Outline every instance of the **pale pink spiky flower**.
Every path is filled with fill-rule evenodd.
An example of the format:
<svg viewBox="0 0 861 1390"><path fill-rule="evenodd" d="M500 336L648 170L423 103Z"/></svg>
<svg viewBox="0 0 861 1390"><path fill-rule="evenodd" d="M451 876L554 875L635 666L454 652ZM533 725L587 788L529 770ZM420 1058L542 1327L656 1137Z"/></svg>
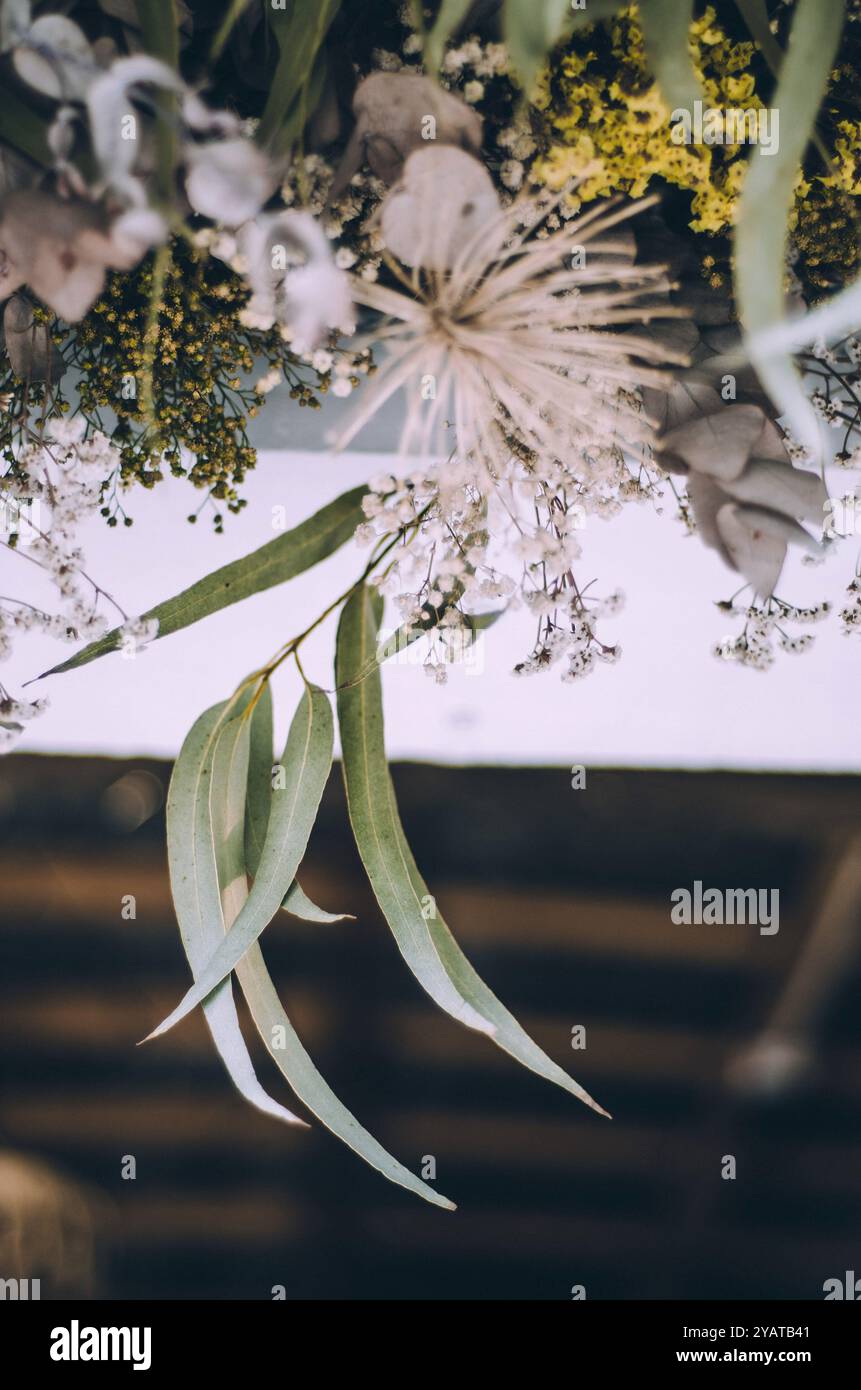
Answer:
<svg viewBox="0 0 861 1390"><path fill-rule="evenodd" d="M401 263L389 254L384 257L400 289L352 276L354 300L385 315L372 338L388 352L373 384L338 442L344 448L397 390L404 389L407 409L400 444L401 454L451 453L474 462L477 476L500 480L516 445L549 462L598 446L635 447L648 441L649 427L634 393L640 385L667 385L667 377L655 367L685 359L642 329L654 319L677 315L665 297L671 288L664 266L639 266L616 228L646 204L602 205L549 231L545 225L565 195L551 201L528 195L480 220L464 217L469 229L459 238L455 196L441 183L437 205L416 206L389 242L401 246ZM477 160L450 147L445 151L419 151L407 164L445 155L447 163L467 161L487 177ZM471 214L485 190L461 205Z"/></svg>

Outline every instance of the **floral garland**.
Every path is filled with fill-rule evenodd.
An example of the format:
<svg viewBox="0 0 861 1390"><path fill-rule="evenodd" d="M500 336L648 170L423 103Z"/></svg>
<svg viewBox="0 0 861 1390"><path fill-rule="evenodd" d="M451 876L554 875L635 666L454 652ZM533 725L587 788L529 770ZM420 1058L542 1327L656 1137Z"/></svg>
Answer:
<svg viewBox="0 0 861 1390"><path fill-rule="evenodd" d="M830 617L832 601L803 608L777 592L790 546L815 565L839 549L841 501L828 495L826 468L861 467L859 9L840 0L710 4L596 1L584 10L527 0L431 5L298 0L276 8L252 0L215 7L160 0L50 8L7 0L0 11L0 45L12 95L0 125L0 287L6 355L1 368L4 544L54 581L58 611L0 597L0 658L16 633L38 629L83 648L48 675L161 638L306 569L355 536L369 555L359 577L190 730L170 784L168 835L173 896L195 984L158 1034L200 1003L231 1078L253 1105L294 1122L258 1085L233 1010L229 979L235 971L263 1040L301 1101L382 1173L439 1205L449 1203L383 1151L333 1096L296 1038L267 974L256 941L278 909L318 922L334 918L307 900L296 879L333 756L330 699L302 668L301 645L329 614L340 610L335 685L350 817L357 846L398 948L439 1006L596 1110L602 1109L534 1044L470 967L438 913L403 837L384 756L379 667L404 645L426 642L425 672L436 682L506 610L522 605L536 618L535 644L515 668L520 676L556 667L568 683L621 656L598 627L624 600L579 579L587 522L671 496L679 522L719 553L741 587L720 606L742 623L716 655L759 670L813 642L791 628ZM245 504L240 487L256 460L247 424L273 396L288 408L319 408L321 396L355 397L343 447L394 394L406 402L398 469L342 496L291 532L131 619L88 573L75 532L88 515L131 526L134 491L176 474L200 491L218 532ZM286 660L294 660L306 686L281 761L273 765L269 677ZM14 698L0 685L0 738L10 747L45 703ZM861 579L854 570L839 615L845 633L861 631ZM383 602L400 617L394 637L379 639Z"/></svg>

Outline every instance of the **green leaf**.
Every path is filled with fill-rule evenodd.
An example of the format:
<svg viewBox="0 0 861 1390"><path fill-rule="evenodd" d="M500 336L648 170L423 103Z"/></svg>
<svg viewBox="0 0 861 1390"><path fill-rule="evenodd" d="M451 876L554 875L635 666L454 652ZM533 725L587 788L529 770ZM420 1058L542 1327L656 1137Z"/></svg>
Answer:
<svg viewBox="0 0 861 1390"><path fill-rule="evenodd" d="M218 60L234 28L253 0L231 0L213 40L208 61L214 65Z"/></svg>
<svg viewBox="0 0 861 1390"><path fill-rule="evenodd" d="M272 796L273 743L272 698L268 682L257 700L252 720L245 820L245 860L248 872L252 878L256 875L269 821ZM329 924L344 920L356 920L349 914L334 914L317 907L305 894L295 880L288 890L281 905L282 909L301 919L322 924Z"/></svg>
<svg viewBox="0 0 861 1390"><path fill-rule="evenodd" d="M291 915L305 921L321 924L332 924L346 920L355 920L355 915L344 913L331 913L317 906L304 892L298 882L294 881L288 890L281 904L281 908Z"/></svg>
<svg viewBox="0 0 861 1390"><path fill-rule="evenodd" d="M160 59L175 72L179 70L179 37L177 12L173 0L136 0L145 51ZM157 174L159 195L166 206L171 207L175 194L174 178L177 150L176 113L176 93L162 91L156 109L156 130Z"/></svg>
<svg viewBox="0 0 861 1390"><path fill-rule="evenodd" d="M225 701L209 710L197 720L183 744L171 778L166 807L169 868L172 894L184 948L193 974L198 975L218 945L224 929L209 811L209 790L213 758L219 735L237 707L234 701ZM205 1002L202 1010L214 1043L237 1090L256 1108L287 1123L304 1124L297 1116L270 1098L259 1084L240 1028L229 980L224 982Z"/></svg>
<svg viewBox="0 0 861 1390"><path fill-rule="evenodd" d="M800 376L788 351L762 351L756 336L783 321L785 258L789 222L801 162L813 134L819 107L837 51L844 18L843 0L797 0L788 46L771 108L779 117L779 148L768 155L758 145L751 156L740 199L735 244L735 280L736 296L751 362L774 403L784 415L798 440L816 452L821 448L818 420L808 401Z"/></svg>
<svg viewBox="0 0 861 1390"><path fill-rule="evenodd" d="M242 558L220 568L179 594L148 611L143 617L158 619L158 638L169 635L248 597L296 577L333 553L348 541L364 517L360 502L368 489L359 486L342 495L296 527ZM52 675L75 669L121 646L121 628L116 628L44 674Z"/></svg>
<svg viewBox="0 0 861 1390"><path fill-rule="evenodd" d="M268 19L275 33L279 48L279 58L264 111L256 135L258 144L278 146L289 113L310 81L316 58L340 6L340 0L295 0L289 11L268 11ZM291 130L287 144L294 137Z"/></svg>
<svg viewBox="0 0 861 1390"><path fill-rule="evenodd" d="M343 766L350 818L356 843L374 892L405 960L423 988L448 1013L466 1025L489 1034L498 1045L530 1069L552 1081L606 1115L599 1105L534 1043L476 973L453 938L417 868L401 826L385 754L380 672L375 670L359 684L350 685L353 674L364 670L376 647L381 605L364 586L356 591L343 610L338 632L336 674Z"/></svg>
<svg viewBox="0 0 861 1390"><path fill-rule="evenodd" d="M7 144L45 168L51 167L53 158L47 143L47 122L42 119L14 92L7 88L0 103L0 142Z"/></svg>
<svg viewBox="0 0 861 1390"><path fill-rule="evenodd" d="M575 28L586 27L611 16L624 7L623 0L588 0L583 10L572 10L569 0L506 0L504 12L503 31L512 63L522 87L527 94L531 91L538 73L550 51L565 33Z"/></svg>
<svg viewBox="0 0 861 1390"><path fill-rule="evenodd" d="M253 885L226 936L220 941L207 964L197 973L194 985L168 1017L150 1035L148 1040L164 1034L203 1001L230 973L278 911L302 861L331 767L333 746L333 718L328 696L317 687L308 686L303 694L291 726L283 758L284 786L273 793L270 815ZM247 785L247 751L243 788ZM212 797L217 795L213 780ZM244 842L241 851L244 866ZM242 817L244 835L244 803Z"/></svg>
<svg viewBox="0 0 861 1390"><path fill-rule="evenodd" d="M178 69L179 47L179 39L176 8L173 0L136 0L145 51L159 58L174 69Z"/></svg>
<svg viewBox="0 0 861 1390"><path fill-rule="evenodd" d="M326 1127L383 1176L442 1208L453 1209L453 1203L415 1176L388 1153L339 1101L304 1049L283 1008L268 971L259 944L255 943L237 964L236 973L257 1030L277 1066L299 1099ZM257 724L270 725L269 746L271 757L271 714L259 699L242 727L236 719L227 724L219 741L213 778L212 827L219 880L223 890L225 917L228 924L241 913L246 900L247 888L243 825L247 801L248 723L251 727L250 746L260 745Z"/></svg>
<svg viewBox="0 0 861 1390"><path fill-rule="evenodd" d="M693 18L693 0L640 0L639 11L649 65L657 80L663 97L671 109L682 108L692 114L695 101L703 98L703 91L691 58L688 46L690 28Z"/></svg>
<svg viewBox="0 0 861 1390"><path fill-rule="evenodd" d="M782 64L783 50L771 30L766 0L736 0L737 6L752 37L762 52L772 74L777 75Z"/></svg>

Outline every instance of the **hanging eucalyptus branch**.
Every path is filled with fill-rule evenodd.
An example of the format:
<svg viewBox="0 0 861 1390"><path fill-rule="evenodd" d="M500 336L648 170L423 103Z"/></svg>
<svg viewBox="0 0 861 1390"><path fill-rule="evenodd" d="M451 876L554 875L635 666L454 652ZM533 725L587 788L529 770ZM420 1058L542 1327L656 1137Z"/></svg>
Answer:
<svg viewBox="0 0 861 1390"><path fill-rule="evenodd" d="M379 34L352 0L231 0L195 30L195 14L173 0L142 0L117 23L106 4L95 38L70 15L34 14L29 0L5 0L0 11L0 58L14 87L0 109L0 278L7 364L1 381L3 492L48 514L29 525L27 558L49 574L66 608L51 615L27 601L0 600L0 656L12 629L39 628L83 647L45 674L66 673L116 650L163 638L311 569L354 537L371 550L357 578L190 729L172 775L167 810L170 879L192 986L150 1037L155 1039L200 1006L232 1081L251 1104L286 1123L304 1123L262 1090L239 1026L231 988L234 975L269 1054L307 1110L386 1177L441 1207L453 1205L382 1149L335 1097L298 1040L262 958L262 934L283 913L323 926L345 916L314 905L299 882L332 761L336 709L350 828L376 899L409 970L440 1009L603 1115L607 1113L532 1040L471 967L437 908L404 835L386 758L380 666L421 637L463 650L515 603L535 616L535 648L514 670L527 676L567 659L566 683L620 656L597 628L622 602L576 576L585 515L611 517L626 501L656 502L671 473L686 478L679 513L745 582L744 633L717 654L760 669L772 661L772 634L788 652L804 648L781 624L818 620L830 607L798 608L775 593L790 544L818 559L832 539L811 533L828 501L822 477L799 466L819 450L822 420L842 428L841 464L854 461L861 436L861 283L847 273L824 305L786 314L787 250L805 172L816 159L830 186L857 184L857 146L820 120L844 40L845 0L737 1L732 24L754 42L736 45L693 0L508 1L476 7L467 0L392 7ZM119 495L135 480L150 488L169 470L237 512L241 479L255 460L245 424L282 380L285 401L316 409L320 394L348 395L374 375L341 438L344 445L399 390L407 399L400 453L432 462L349 491L288 532L131 620L85 570L73 529L93 512L130 525ZM746 62L746 91L763 78L781 118L779 148L727 155L724 183L703 178L703 159L674 160L668 115L690 110L715 80L730 85ZM695 195L708 254L655 213L660 177ZM304 686L280 760L273 753L271 676L293 661ZM307 636L338 614L332 689L307 677L302 655ZM12 741L44 703L14 701L0 685L0 744ZM861 581L852 581L843 629L861 630ZM401 612L394 635L380 637L383 596ZM740 330L715 249L731 264ZM477 14L497 25L488 40L470 33ZM123 619L112 629L97 604L104 597ZM60 379L75 370L79 391L75 406ZM730 368L736 393L727 405L720 374ZM242 379L263 359L269 369L252 385ZM825 383L809 400L803 372ZM444 661L424 668L444 680Z"/></svg>

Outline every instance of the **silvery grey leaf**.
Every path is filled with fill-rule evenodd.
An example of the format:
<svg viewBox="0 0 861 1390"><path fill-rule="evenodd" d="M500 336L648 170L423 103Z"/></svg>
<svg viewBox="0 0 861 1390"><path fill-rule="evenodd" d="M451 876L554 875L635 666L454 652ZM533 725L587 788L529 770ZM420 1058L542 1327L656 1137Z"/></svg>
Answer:
<svg viewBox="0 0 861 1390"><path fill-rule="evenodd" d="M716 518L717 530L734 566L750 583L759 597L768 597L772 593L778 581L786 555L787 543L770 525L764 523L758 509L746 508L734 503L728 503L719 509Z"/></svg>
<svg viewBox="0 0 861 1390"><path fill-rule="evenodd" d="M729 493L736 499L772 510L793 518L821 524L824 516L823 508L827 498L827 490L820 474L794 468L789 462L756 459L749 462L741 477L726 485Z"/></svg>
<svg viewBox="0 0 861 1390"><path fill-rule="evenodd" d="M730 481L740 475L750 456L754 445L762 435L765 418L763 411L756 405L727 405L717 413L691 420L666 434L659 442L659 450L662 461L666 455L679 460L693 471L706 473L723 482Z"/></svg>
<svg viewBox="0 0 861 1390"><path fill-rule="evenodd" d="M717 516L721 508L731 500L719 485L705 474L691 473L687 489L687 495L693 510L699 536L705 546L717 551L727 566L732 569L736 568L730 553L724 543L717 522Z"/></svg>
<svg viewBox="0 0 861 1390"><path fill-rule="evenodd" d="M685 372L667 392L658 388L648 387L643 389L644 407L649 418L654 421L656 430L661 433L674 431L689 421L719 410L722 404L721 398L715 387L691 372ZM681 458L668 451L661 456L661 464L670 471L687 472L687 466Z"/></svg>

